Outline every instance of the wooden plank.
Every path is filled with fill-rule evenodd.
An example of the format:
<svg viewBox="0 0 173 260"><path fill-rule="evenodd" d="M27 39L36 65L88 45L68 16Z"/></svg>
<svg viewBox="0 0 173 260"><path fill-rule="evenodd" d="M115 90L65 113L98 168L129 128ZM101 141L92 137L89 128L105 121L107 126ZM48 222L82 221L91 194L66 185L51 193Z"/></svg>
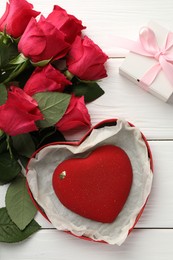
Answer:
<svg viewBox="0 0 173 260"><path fill-rule="evenodd" d="M137 227L148 227L152 228L153 227L157 228L158 227L173 228L173 191L172 186L173 180L173 176L172 172L173 166L172 154L173 150L173 142L166 141L168 142L149 142L153 154L154 168L154 174L153 185L151 193L146 207L143 214L138 223Z"/></svg>
<svg viewBox="0 0 173 260"><path fill-rule="evenodd" d="M31 259L44 260L53 260L57 259L62 260L67 260L72 259L79 260L83 259L84 260L92 259L97 260L121 260L119 259L128 260L132 260L136 259L145 260L151 260L155 259L160 260L170 259L173 255L173 249L172 245L173 235L173 230L144 230L134 230L130 235L125 242L121 247L109 245L101 243L96 243L82 240L74 237L70 235L59 231L51 230L43 230L39 232L33 236L29 239L21 243L17 244L0 244L0 260L27 260Z"/></svg>
<svg viewBox="0 0 173 260"><path fill-rule="evenodd" d="M173 228L173 188L172 190L173 176L172 172L173 166L172 154L173 148L173 142L163 141L161 142L156 141L152 142L149 142L152 150L154 163L154 178L152 190L147 204L143 214L140 219L136 227L141 228ZM36 219L43 228L52 228L52 225L48 221L43 218L41 214L38 214ZM5 194L7 187L3 186L0 186L0 207L5 206Z"/></svg>

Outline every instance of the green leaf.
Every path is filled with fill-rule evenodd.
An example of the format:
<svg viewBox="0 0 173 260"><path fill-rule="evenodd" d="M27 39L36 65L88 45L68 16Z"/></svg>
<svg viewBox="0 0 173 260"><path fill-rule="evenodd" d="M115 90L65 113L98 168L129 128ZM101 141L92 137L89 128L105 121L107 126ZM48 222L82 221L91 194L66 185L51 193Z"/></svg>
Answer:
<svg viewBox="0 0 173 260"><path fill-rule="evenodd" d="M17 161L13 158L11 158L9 153L7 152L0 154L0 182L5 183L7 183L14 179L21 171L21 167Z"/></svg>
<svg viewBox="0 0 173 260"><path fill-rule="evenodd" d="M3 32L0 32L0 38L3 43L7 45L8 44L12 42L13 42L13 38L9 35L6 33L6 24Z"/></svg>
<svg viewBox="0 0 173 260"><path fill-rule="evenodd" d="M9 42L6 44L3 42L3 38L1 38L0 41L0 69L4 69L9 63L9 62L17 56L18 56L19 53L18 52L17 45L11 41L7 41Z"/></svg>
<svg viewBox="0 0 173 260"><path fill-rule="evenodd" d="M40 229L40 227L38 223L34 220L22 231L13 223L8 214L6 208L0 208L0 242L13 243L21 241L27 238L34 233Z"/></svg>
<svg viewBox="0 0 173 260"><path fill-rule="evenodd" d="M5 135L4 134L1 138L0 136L0 154L6 152L7 152L7 144Z"/></svg>
<svg viewBox="0 0 173 260"><path fill-rule="evenodd" d="M10 60L9 64L16 65L26 62L28 59L29 58L26 58L21 52L18 56L11 60Z"/></svg>
<svg viewBox="0 0 173 260"><path fill-rule="evenodd" d="M56 133L56 128L54 127L49 127L47 128L41 129L38 134L39 134L39 145L43 143L44 143L45 140L50 138L50 137Z"/></svg>
<svg viewBox="0 0 173 260"><path fill-rule="evenodd" d="M43 67L47 65L51 60L53 58L49 58L51 59L43 60L38 62L34 62L30 61L33 66L35 67L39 66L37 67Z"/></svg>
<svg viewBox="0 0 173 260"><path fill-rule="evenodd" d="M25 69L24 73L19 74L16 78L15 76L15 80L20 88L23 88L25 85L27 81L30 77L35 69L30 63L29 63L27 68Z"/></svg>
<svg viewBox="0 0 173 260"><path fill-rule="evenodd" d="M0 106L4 104L5 104L6 100L7 100L7 90L4 84L0 84Z"/></svg>
<svg viewBox="0 0 173 260"><path fill-rule="evenodd" d="M14 42L9 39L8 40L5 44L4 41L4 37L1 37L0 40L0 82L4 82L9 76L15 68L14 65L10 65L9 62L17 56L18 56L19 53L18 52L17 46Z"/></svg>
<svg viewBox="0 0 173 260"><path fill-rule="evenodd" d="M72 87L72 91L75 95L76 96L81 97L79 96L84 96L84 98L85 102L89 102L93 101L98 98L104 94L104 92L101 88L96 82L91 82L93 83L80 83L76 85L73 85Z"/></svg>
<svg viewBox="0 0 173 260"><path fill-rule="evenodd" d="M41 130L39 133L39 137L40 141L37 148L38 148L44 145L48 144L52 142L56 142L65 141L65 139L61 132L60 132L54 127L51 127L42 129Z"/></svg>
<svg viewBox="0 0 173 260"><path fill-rule="evenodd" d="M24 157L26 156L19 155L20 164L22 165L24 169L26 169L29 159L30 158Z"/></svg>
<svg viewBox="0 0 173 260"><path fill-rule="evenodd" d="M6 68L1 70L0 75L0 81L1 83L4 82L8 77L9 79L10 74L12 73L15 68L14 69L14 65L10 65L12 66L6 67Z"/></svg>
<svg viewBox="0 0 173 260"><path fill-rule="evenodd" d="M13 80L18 76L28 67L29 61L27 60L24 62L19 64L13 65L11 65L16 67L12 68L14 69L9 71L11 72L6 74L8 74L3 82L3 83L7 83Z"/></svg>
<svg viewBox="0 0 173 260"><path fill-rule="evenodd" d="M29 158L34 152L36 148L31 136L29 133L25 133L27 134L22 134L15 136L12 137L13 146L14 148L19 154Z"/></svg>
<svg viewBox="0 0 173 260"><path fill-rule="evenodd" d="M4 135L4 133L0 128L0 141Z"/></svg>
<svg viewBox="0 0 173 260"><path fill-rule="evenodd" d="M61 119L65 112L69 104L71 97L71 95L63 93L55 92L42 92L34 95L33 98L37 101L39 108L42 113L44 117L44 120L41 120L37 122L39 127L42 128L49 127L54 125Z"/></svg>
<svg viewBox="0 0 173 260"><path fill-rule="evenodd" d="M31 222L35 215L37 211L31 199L27 190L26 183L26 178L24 177L20 177L11 183L7 191L5 202L6 200L6 205L7 211L9 215L13 222L17 225L20 230L24 230L27 225Z"/></svg>

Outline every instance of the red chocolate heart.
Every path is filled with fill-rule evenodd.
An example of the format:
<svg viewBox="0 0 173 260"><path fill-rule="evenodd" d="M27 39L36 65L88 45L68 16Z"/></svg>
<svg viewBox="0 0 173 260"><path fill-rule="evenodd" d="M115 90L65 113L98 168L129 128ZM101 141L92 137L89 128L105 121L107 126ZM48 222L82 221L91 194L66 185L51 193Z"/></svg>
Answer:
<svg viewBox="0 0 173 260"><path fill-rule="evenodd" d="M82 216L93 220L105 223L110 223L114 221L122 209L129 194L132 182L132 169L130 161L126 153L119 147L111 145L106 145L97 148L84 158L74 158L63 161L55 170L53 176L53 188L58 198L65 207Z"/></svg>

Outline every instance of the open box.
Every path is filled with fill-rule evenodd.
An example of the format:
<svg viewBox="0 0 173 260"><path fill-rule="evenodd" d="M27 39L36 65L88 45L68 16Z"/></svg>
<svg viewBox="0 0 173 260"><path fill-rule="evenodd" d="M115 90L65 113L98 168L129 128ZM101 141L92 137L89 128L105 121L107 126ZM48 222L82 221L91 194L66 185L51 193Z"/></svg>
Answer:
<svg viewBox="0 0 173 260"><path fill-rule="evenodd" d="M28 189L34 203L39 210L58 230L69 231L74 235L86 239L120 245L124 242L128 235L135 225L141 215L149 195L151 189L153 176L153 165L151 152L145 137L138 129L128 122L118 119L110 119L102 122L93 127L79 142L60 142L52 143L41 148L34 153L27 166L27 181ZM133 168L133 182L129 196L123 208L116 219L111 223L102 223L90 220L80 216L64 207L59 201L52 188L52 176L58 164L72 156L81 156L87 152L92 150L96 147L101 146L107 144L115 145L123 149L129 157Z"/></svg>

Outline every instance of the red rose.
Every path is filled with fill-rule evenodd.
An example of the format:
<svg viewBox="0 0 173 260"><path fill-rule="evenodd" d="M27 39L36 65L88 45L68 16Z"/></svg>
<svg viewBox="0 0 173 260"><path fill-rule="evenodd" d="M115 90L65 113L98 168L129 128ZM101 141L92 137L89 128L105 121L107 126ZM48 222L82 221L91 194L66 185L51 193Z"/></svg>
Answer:
<svg viewBox="0 0 173 260"><path fill-rule="evenodd" d="M73 74L83 80L97 80L103 78L107 76L106 71L104 67L104 64L108 58L107 55L102 52L98 45L97 45L90 39L86 36L85 36L83 40L81 37L77 36L71 47L67 60L67 62L68 70Z"/></svg>
<svg viewBox="0 0 173 260"><path fill-rule="evenodd" d="M64 115L56 125L57 129L63 132L74 129L81 129L86 127L90 127L90 117L87 109L84 102L84 98L82 97L78 97L72 96L70 103Z"/></svg>
<svg viewBox="0 0 173 260"><path fill-rule="evenodd" d="M5 29L7 33L15 38L16 38L20 37L23 33L27 25L32 17L35 17L39 15L41 13L34 10L31 9L33 9L33 5L29 3L25 0L9 0L10 4L8 2L6 5L6 10L0 20L0 31L4 31L4 29Z"/></svg>
<svg viewBox="0 0 173 260"><path fill-rule="evenodd" d="M67 80L65 76L59 71L53 67L50 64L42 68L37 67L27 82L24 87L24 91L29 95L32 96L37 93L39 92L50 91L57 91L61 92L63 91L65 86L70 85L71 85L71 82Z"/></svg>
<svg viewBox="0 0 173 260"><path fill-rule="evenodd" d="M33 62L37 62L39 61L52 59L54 57L58 58L57 59L61 58L66 55L69 49L69 44L65 42L63 33L62 33L54 26L45 20L46 19L42 16L38 22L33 18L30 21L26 29L19 42L18 47L19 51L23 53L26 57L30 58Z"/></svg>
<svg viewBox="0 0 173 260"><path fill-rule="evenodd" d="M8 93L8 98L6 103L0 106L0 129L2 130L9 135L14 136L19 134L26 133L32 131L37 130L37 128L35 124L35 121L43 119L42 115L39 109L38 110L38 105L36 101L31 97L28 95L21 89L17 87L11 87L9 92Z"/></svg>
<svg viewBox="0 0 173 260"><path fill-rule="evenodd" d="M50 13L46 20L52 24L58 29L62 32L63 32L65 36L65 40L70 43L72 43L75 39L77 35L81 35L81 30L87 28L82 25L82 21L78 20L75 16L68 14L65 10L60 7L56 5L55 5L52 13Z"/></svg>

